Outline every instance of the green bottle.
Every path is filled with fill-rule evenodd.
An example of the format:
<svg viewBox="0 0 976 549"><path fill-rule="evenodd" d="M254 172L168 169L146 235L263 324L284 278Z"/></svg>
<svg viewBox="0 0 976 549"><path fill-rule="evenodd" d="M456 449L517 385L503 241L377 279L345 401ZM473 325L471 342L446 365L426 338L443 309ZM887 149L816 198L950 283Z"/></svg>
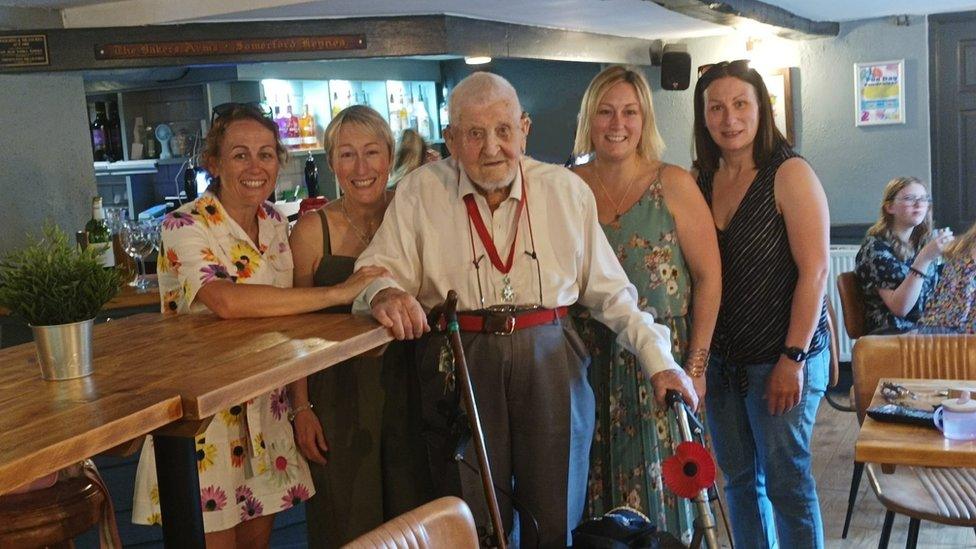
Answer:
<svg viewBox="0 0 976 549"><path fill-rule="evenodd" d="M115 268L115 261L112 243L112 235L107 223L104 218L104 211L101 197L94 197L92 200L92 216L85 226L85 230L88 240L88 245L97 249L104 268Z"/></svg>

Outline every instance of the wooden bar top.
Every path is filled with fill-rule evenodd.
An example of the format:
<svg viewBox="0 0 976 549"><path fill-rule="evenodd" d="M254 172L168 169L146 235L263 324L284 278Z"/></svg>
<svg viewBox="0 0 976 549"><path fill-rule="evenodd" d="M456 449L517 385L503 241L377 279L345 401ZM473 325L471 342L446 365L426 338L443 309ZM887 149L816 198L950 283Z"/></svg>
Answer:
<svg viewBox="0 0 976 549"><path fill-rule="evenodd" d="M391 341L389 332L371 319L346 315L307 314L285 317L233 320L221 320L212 315L165 315L147 312L95 326L93 376L76 380L51 382L41 380L32 343L0 350L0 494L23 483L119 445L180 419L189 421L207 418L219 411Z"/></svg>
<svg viewBox="0 0 976 549"><path fill-rule="evenodd" d="M855 461L892 465L908 465L938 467L976 467L976 441L957 441L944 438L941 432L936 429L910 425L876 421L869 417L865 417L856 442L855 451ZM929 411L947 397L937 393L949 389L969 389L976 393L976 381L901 379L884 378L880 380L870 407L886 404L885 399L881 396L880 389L885 382L892 382L906 387L917 395L917 399L904 399L899 404Z"/></svg>

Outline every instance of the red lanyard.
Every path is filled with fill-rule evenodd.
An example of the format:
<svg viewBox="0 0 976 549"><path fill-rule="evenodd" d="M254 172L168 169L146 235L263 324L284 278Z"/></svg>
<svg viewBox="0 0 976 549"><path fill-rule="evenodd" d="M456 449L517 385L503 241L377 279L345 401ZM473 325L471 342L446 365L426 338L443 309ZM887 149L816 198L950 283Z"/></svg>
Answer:
<svg viewBox="0 0 976 549"><path fill-rule="evenodd" d="M514 253L517 241L521 215L527 201L527 195L525 189L525 181L524 174L522 174L522 196L518 204L515 215L513 238L506 262L503 264L478 208L473 194L468 194L463 197L470 218L493 266L503 274L507 274L512 268L514 261ZM521 164L519 168L521 174Z"/></svg>

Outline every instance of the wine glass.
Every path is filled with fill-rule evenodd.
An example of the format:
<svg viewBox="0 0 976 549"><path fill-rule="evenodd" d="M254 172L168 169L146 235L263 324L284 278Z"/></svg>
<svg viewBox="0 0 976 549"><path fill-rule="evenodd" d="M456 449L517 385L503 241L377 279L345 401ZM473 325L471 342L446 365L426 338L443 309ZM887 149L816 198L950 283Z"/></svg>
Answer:
<svg viewBox="0 0 976 549"><path fill-rule="evenodd" d="M150 281L145 275L145 269L144 260L158 247L159 239L159 227L155 220L129 220L124 222L121 234L122 238L122 245L125 252L137 261L138 274L129 285L141 290L146 290L152 285Z"/></svg>

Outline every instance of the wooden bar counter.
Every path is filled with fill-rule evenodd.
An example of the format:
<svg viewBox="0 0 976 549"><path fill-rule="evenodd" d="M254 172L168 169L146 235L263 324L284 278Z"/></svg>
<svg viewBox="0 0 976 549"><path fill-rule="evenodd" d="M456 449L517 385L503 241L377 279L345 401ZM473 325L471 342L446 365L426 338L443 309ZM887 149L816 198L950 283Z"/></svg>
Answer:
<svg viewBox="0 0 976 549"><path fill-rule="evenodd" d="M158 462L161 448L171 454L166 466L197 481L193 434L201 430L215 413L391 341L389 331L368 318L339 315L311 314L259 319L221 320L211 315L163 315L152 312L109 321L94 327L94 375L76 380L51 382L41 380L32 343L0 350L0 493L151 432L157 432L156 449ZM202 519L199 512L199 487L164 486L172 475L160 474L160 490L166 546L202 546ZM188 510L194 517L167 522L167 508Z"/></svg>

